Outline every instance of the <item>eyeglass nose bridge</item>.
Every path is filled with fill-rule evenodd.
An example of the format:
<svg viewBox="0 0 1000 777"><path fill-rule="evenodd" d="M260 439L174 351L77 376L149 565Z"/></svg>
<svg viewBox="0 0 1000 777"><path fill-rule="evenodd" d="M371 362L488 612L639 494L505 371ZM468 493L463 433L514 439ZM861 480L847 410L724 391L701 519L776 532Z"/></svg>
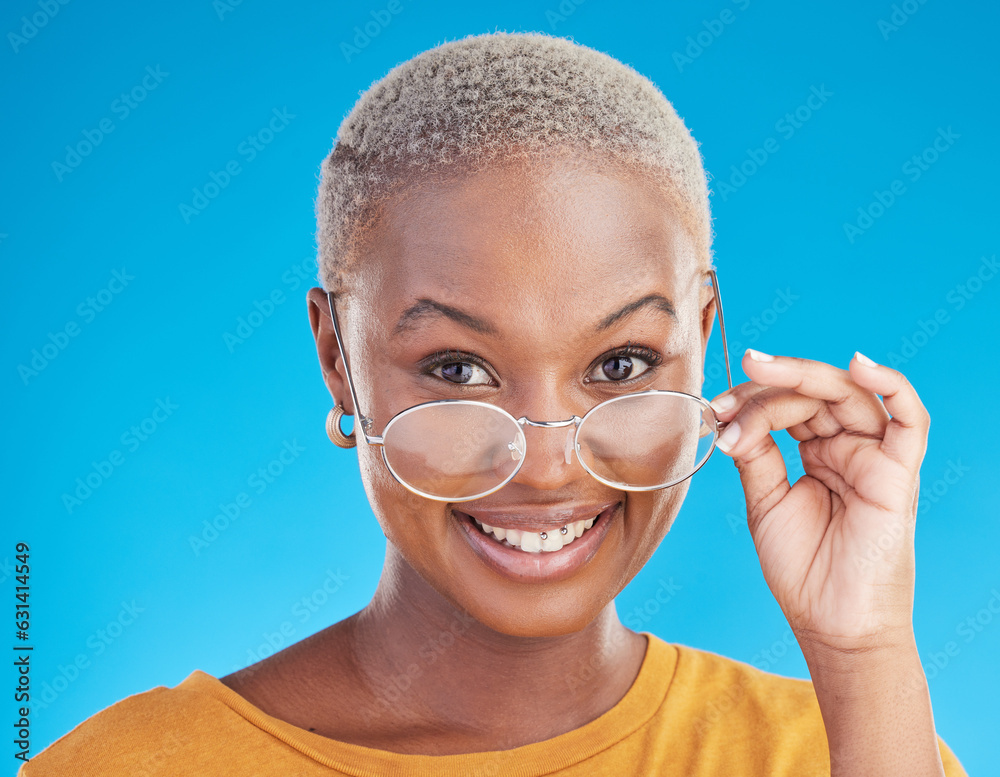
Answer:
<svg viewBox="0 0 1000 777"><path fill-rule="evenodd" d="M565 427L571 424L578 425L582 418L574 414L570 419L559 421L551 421L541 422L533 421L524 416L516 420L522 426L526 424L530 426L544 428L554 428Z"/></svg>
<svg viewBox="0 0 1000 777"><path fill-rule="evenodd" d="M583 418L574 414L571 418L559 421L542 421L544 422L533 421L524 416L515 420L521 427L530 426L538 428L564 428L572 425L577 428ZM523 459L526 454L526 446L523 450L515 441L508 442L507 447L511 454L513 460ZM565 453L566 464L570 462L570 451L576 449L575 436L574 434L572 441L567 437L567 447Z"/></svg>

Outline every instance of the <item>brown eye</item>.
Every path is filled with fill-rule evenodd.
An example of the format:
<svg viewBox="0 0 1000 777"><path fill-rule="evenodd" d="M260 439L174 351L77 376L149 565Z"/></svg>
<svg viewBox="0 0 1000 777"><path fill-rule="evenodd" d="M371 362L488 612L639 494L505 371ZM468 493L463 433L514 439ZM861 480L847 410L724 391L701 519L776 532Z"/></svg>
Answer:
<svg viewBox="0 0 1000 777"><path fill-rule="evenodd" d="M441 370L442 376L453 382L460 383L468 383L472 378L473 372L471 364L459 362L442 365Z"/></svg>
<svg viewBox="0 0 1000 777"><path fill-rule="evenodd" d="M662 359L657 353L646 348L634 346L625 352L614 353L605 358L594 370L588 380L594 382L623 382L635 379L644 374L653 367L660 363Z"/></svg>
<svg viewBox="0 0 1000 777"><path fill-rule="evenodd" d="M615 356L605 361L602 366L602 370L604 374L609 380L618 381L626 379L630 377L633 369L633 362L631 357L625 356Z"/></svg>
<svg viewBox="0 0 1000 777"><path fill-rule="evenodd" d="M438 375L446 381L462 385L491 385L490 375L480 366L470 362L453 361L438 364L431 372Z"/></svg>

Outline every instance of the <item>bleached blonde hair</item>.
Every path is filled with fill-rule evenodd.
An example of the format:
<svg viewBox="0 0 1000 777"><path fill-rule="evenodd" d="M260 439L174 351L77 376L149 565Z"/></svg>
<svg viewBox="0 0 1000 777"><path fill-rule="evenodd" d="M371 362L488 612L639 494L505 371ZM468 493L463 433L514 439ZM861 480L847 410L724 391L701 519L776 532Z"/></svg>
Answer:
<svg viewBox="0 0 1000 777"><path fill-rule="evenodd" d="M707 182L698 145L670 102L651 81L615 58L573 41L540 33L497 33L470 36L432 48L393 68L362 95L340 125L333 149L324 160L316 203L319 280L326 290L339 290L345 270L354 262L361 238L378 217L380 203L418 181L475 171L499 160L525 159L554 150L582 150L645 172L666 192L693 240L700 263L710 267L712 234Z"/></svg>

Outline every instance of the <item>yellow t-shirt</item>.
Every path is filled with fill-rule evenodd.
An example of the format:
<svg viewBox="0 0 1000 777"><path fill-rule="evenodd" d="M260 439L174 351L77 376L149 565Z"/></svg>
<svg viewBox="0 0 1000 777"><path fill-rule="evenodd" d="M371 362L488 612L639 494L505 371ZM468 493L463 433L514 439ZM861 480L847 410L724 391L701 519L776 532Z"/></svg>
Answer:
<svg viewBox="0 0 1000 777"><path fill-rule="evenodd" d="M554 774L569 777L623 777L631 775L778 777L829 774L827 740L811 681L778 676L717 654L664 641L648 633L648 649L636 680L618 704L594 721L554 738L510 750L447 756L405 755L339 742L294 726L263 713L217 679L197 669L175 688L160 687L129 697L94 715L30 760L19 772L19 777L108 777L233 777L240 776L311 777L345 775L356 777L529 777ZM945 743L938 739L947 777L967 775Z"/></svg>

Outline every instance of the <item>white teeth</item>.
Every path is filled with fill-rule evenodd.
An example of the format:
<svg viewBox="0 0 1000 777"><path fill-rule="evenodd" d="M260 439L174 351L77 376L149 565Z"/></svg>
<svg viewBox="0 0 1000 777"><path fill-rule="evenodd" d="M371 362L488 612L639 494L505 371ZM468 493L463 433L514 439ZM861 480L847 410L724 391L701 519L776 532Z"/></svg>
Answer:
<svg viewBox="0 0 1000 777"><path fill-rule="evenodd" d="M546 552L555 552L570 544L593 526L597 517L584 521L579 521L566 525L567 531L564 535L560 529L546 531L544 540L539 532L529 532L513 529L505 529L484 524L477 520L473 519L483 532L494 537L499 542L508 544L525 552L535 553Z"/></svg>
<svg viewBox="0 0 1000 777"><path fill-rule="evenodd" d="M520 547L522 551L536 553L541 551L542 547L542 541L539 533L533 532L522 532Z"/></svg>
<svg viewBox="0 0 1000 777"><path fill-rule="evenodd" d="M545 539L541 541L540 547L542 551L550 552L554 551L561 550L564 544L562 535L559 534L558 530L548 531Z"/></svg>

